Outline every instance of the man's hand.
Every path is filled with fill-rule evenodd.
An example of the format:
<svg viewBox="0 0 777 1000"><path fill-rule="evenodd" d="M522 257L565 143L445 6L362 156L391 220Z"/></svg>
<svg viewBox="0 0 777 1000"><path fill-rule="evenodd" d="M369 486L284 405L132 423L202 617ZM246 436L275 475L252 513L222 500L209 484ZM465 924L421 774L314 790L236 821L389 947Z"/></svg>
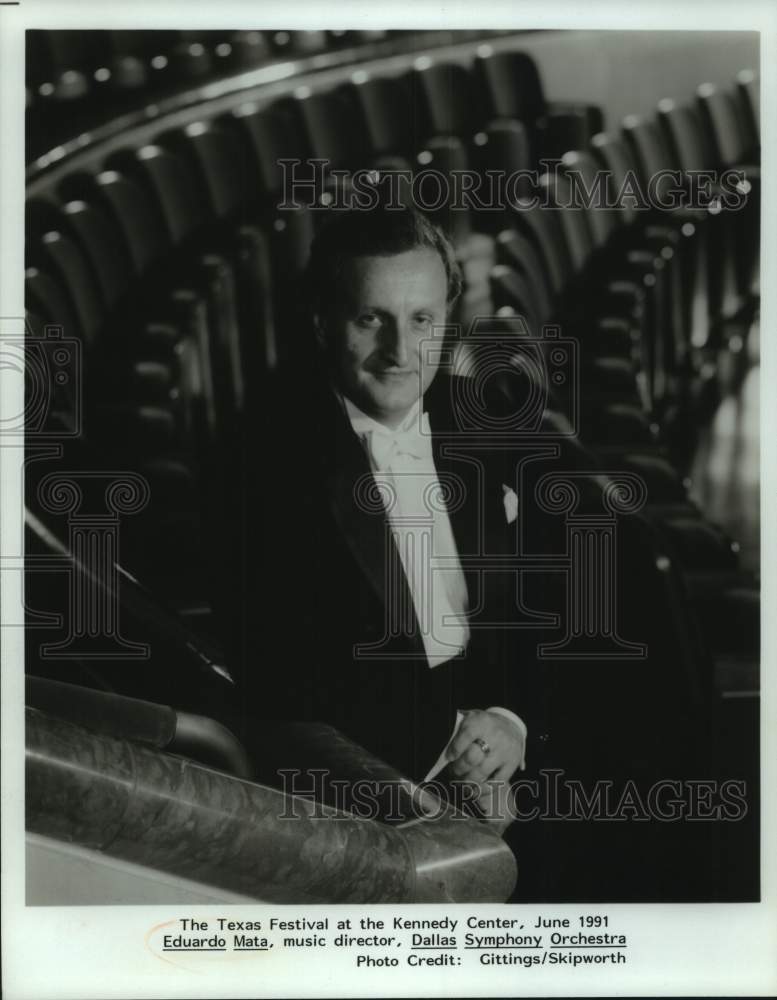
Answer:
<svg viewBox="0 0 777 1000"><path fill-rule="evenodd" d="M487 781L497 781L508 782L519 766L523 758L525 749L523 733L515 723L499 713L489 711L473 710L468 712L446 751L452 773L458 780L475 782L480 785L483 792L488 793Z"/></svg>

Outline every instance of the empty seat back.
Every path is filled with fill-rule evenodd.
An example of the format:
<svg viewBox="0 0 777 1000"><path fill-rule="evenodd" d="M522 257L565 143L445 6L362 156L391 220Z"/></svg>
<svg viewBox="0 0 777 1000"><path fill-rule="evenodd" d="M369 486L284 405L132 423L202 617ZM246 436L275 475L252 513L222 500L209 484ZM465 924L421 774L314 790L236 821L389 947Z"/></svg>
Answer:
<svg viewBox="0 0 777 1000"><path fill-rule="evenodd" d="M714 156L713 166L725 168L743 164L747 151L747 145L736 104L732 95L710 83L703 83L697 90L697 100L703 122Z"/></svg>

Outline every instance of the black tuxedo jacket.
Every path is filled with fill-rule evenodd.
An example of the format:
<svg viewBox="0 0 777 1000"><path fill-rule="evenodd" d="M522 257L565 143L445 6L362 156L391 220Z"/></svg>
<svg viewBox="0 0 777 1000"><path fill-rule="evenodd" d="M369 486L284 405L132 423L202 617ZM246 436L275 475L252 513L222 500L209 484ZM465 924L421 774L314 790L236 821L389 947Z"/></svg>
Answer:
<svg viewBox="0 0 777 1000"><path fill-rule="evenodd" d="M408 776L422 780L451 735L457 710L505 706L520 715L529 727L529 755L534 738L545 728L544 698L536 654L537 630L514 630L502 626L516 619L516 574L493 566L516 550L515 525L507 525L502 485L512 483L509 452L479 448L457 428L455 380L439 374L426 397L438 477L452 491L447 507L468 587L471 637L466 654L430 669L412 610L409 628L392 630L398 606L412 609L408 586L381 501L368 493L372 481L368 456L329 383L313 377L269 391L247 437L244 457L246 474L240 591L243 617L236 630L235 660L242 664L243 737L249 746L265 720L323 721L330 724Z"/></svg>

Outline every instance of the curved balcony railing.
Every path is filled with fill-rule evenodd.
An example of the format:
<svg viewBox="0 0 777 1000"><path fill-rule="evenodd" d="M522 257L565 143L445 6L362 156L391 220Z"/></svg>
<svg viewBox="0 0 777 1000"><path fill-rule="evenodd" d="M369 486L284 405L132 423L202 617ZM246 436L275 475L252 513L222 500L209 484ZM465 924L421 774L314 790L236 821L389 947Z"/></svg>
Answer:
<svg viewBox="0 0 777 1000"><path fill-rule="evenodd" d="M436 818L423 816L395 826L357 816L306 797L290 795L124 739L99 734L32 708L27 708L27 831L257 900L280 902L489 902L506 900L515 886L516 860L506 844L488 827L447 807L437 810Z"/></svg>
<svg viewBox="0 0 777 1000"><path fill-rule="evenodd" d="M273 63L203 82L146 102L109 120L76 130L64 140L57 140L38 154L27 166L28 197L44 196L55 189L63 178L74 170L99 170L104 160L116 150L155 142L160 133L183 129L192 123L212 121L244 104L262 107L278 100L312 92L324 92L368 73L371 77L396 76L432 60L470 63L483 45L496 52L513 49L525 43L528 32L459 31L445 32L423 32L410 43L396 39L363 48L320 53L302 58Z"/></svg>

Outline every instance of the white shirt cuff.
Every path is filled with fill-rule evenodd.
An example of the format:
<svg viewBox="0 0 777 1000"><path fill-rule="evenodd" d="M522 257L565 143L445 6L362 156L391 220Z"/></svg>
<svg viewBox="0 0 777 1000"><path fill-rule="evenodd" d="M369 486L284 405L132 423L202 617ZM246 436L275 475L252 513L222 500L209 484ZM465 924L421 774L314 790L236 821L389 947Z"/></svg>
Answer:
<svg viewBox="0 0 777 1000"><path fill-rule="evenodd" d="M511 711L503 707L496 706L486 710L500 715L514 723L518 728L521 733L523 740L523 752L521 760L519 764L519 770L524 771L526 768L525 758L526 754L526 748L528 737L528 730L526 725L521 718Z"/></svg>

